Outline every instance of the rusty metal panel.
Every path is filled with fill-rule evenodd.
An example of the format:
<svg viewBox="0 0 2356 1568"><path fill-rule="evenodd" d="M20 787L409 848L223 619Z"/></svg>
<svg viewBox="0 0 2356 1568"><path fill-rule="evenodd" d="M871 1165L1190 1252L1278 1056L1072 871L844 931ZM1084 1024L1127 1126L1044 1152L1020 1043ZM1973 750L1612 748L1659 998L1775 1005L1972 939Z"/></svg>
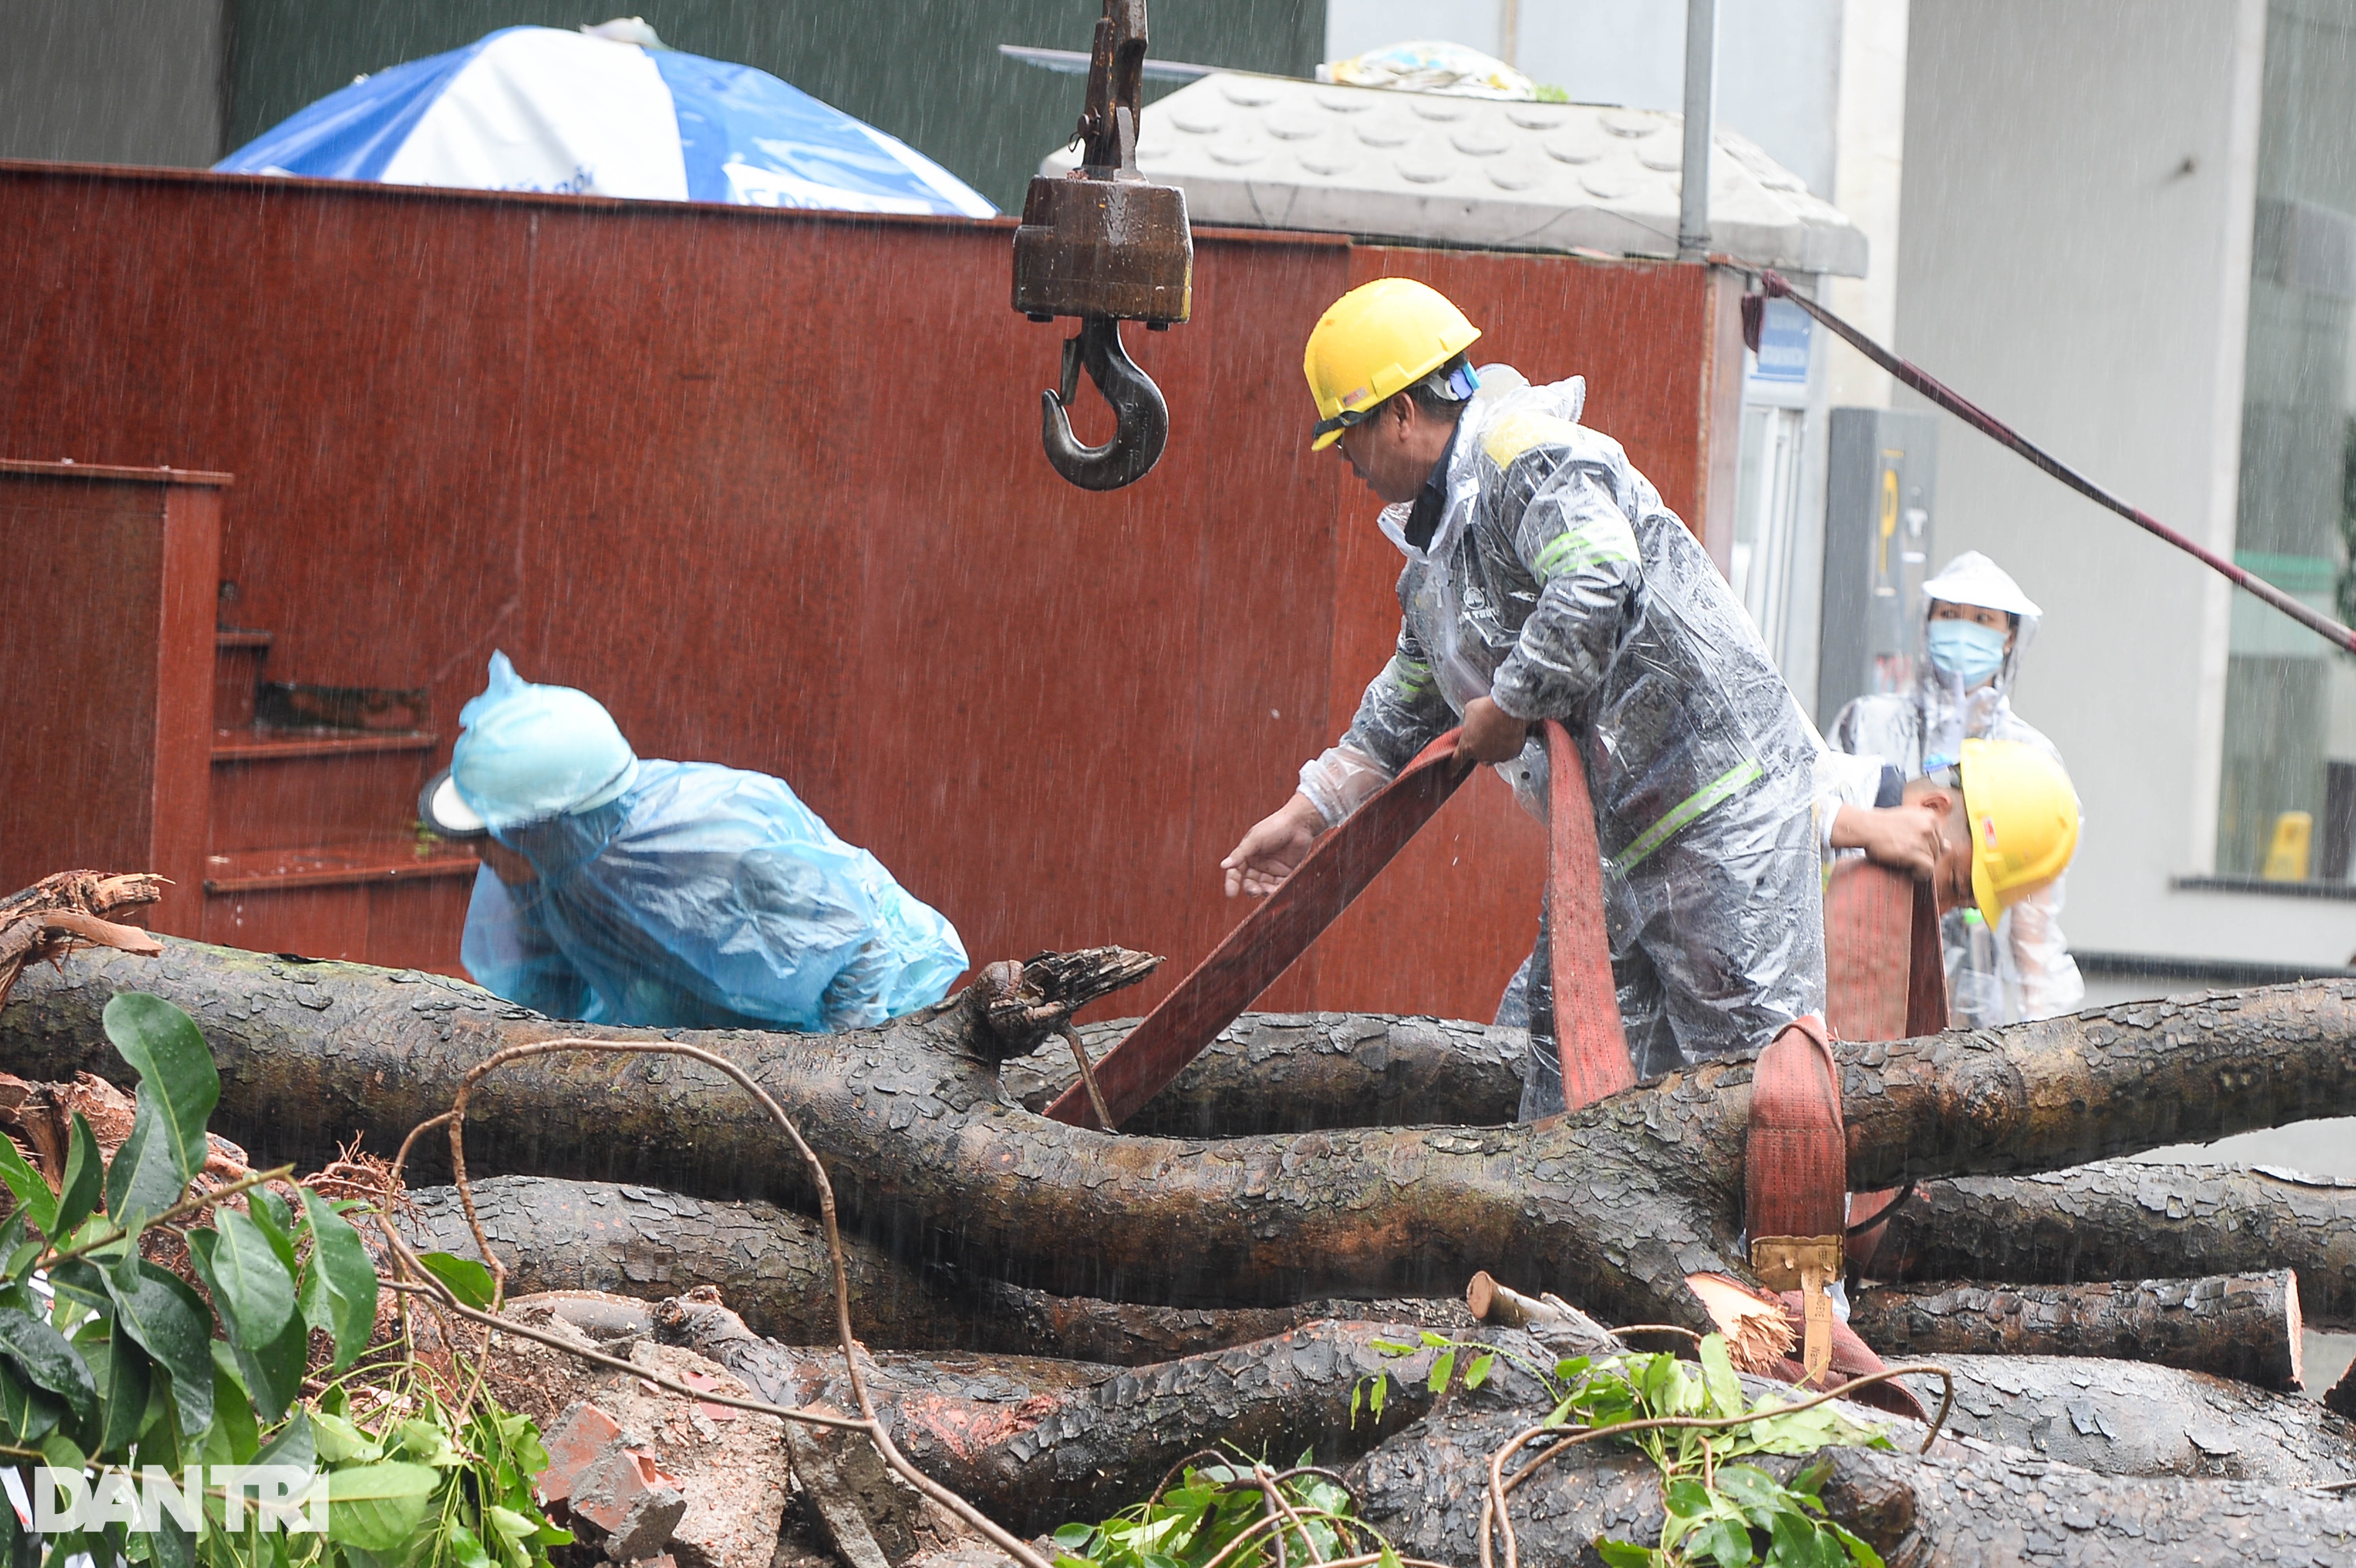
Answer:
<svg viewBox="0 0 2356 1568"><path fill-rule="evenodd" d="M156 871L172 881L145 921L155 929L191 935L198 930L208 796L212 590L219 544L219 491L227 476L16 461L0 464L0 546L11 564L0 576L0 666L12 671L8 737L0 754L0 888L13 890L54 870Z"/></svg>
<svg viewBox="0 0 2356 1568"><path fill-rule="evenodd" d="M532 678L580 685L606 701L640 752L772 771L958 923L977 960L1111 940L1170 955L1162 977L1109 1005L1145 1008L1234 923L1215 863L1344 725L1396 629L1395 560L1341 463L1309 452L1300 346L1326 303L1377 271L1421 274L1462 300L1497 353L1535 375L1588 374L1591 414L1689 516L1706 467L1709 317L1703 269L1358 247L1331 237L1198 231L1192 323L1128 341L1171 401L1172 442L1156 471L1126 491L1090 495L1058 480L1038 450L1038 393L1055 379L1061 328L1029 323L1006 306L1011 222L890 219L0 165L0 452L226 467L241 475L222 546L240 624L273 631L272 679L428 690L442 756L496 646ZM1263 1005L1375 1007L1483 1016L1534 933L1545 838L1492 778L1477 779ZM311 952L369 940L362 915L316 899L264 906L257 894L236 937ZM1102 440L1110 420L1091 395L1076 410L1079 439ZM422 906L402 921L404 953L430 952ZM262 848L251 822L217 821L218 840Z"/></svg>

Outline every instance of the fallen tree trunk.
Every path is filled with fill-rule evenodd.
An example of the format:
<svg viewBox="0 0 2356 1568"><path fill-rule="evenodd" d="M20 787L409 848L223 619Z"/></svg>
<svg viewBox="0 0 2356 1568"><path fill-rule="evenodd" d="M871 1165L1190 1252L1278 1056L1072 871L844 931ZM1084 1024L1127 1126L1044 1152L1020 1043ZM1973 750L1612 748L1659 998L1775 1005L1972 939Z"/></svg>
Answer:
<svg viewBox="0 0 2356 1568"><path fill-rule="evenodd" d="M2309 1328L2356 1328L2356 1183L2270 1168L2107 1160L2060 1172L2017 1178L1978 1177L1923 1183L1890 1221L1873 1258L1875 1275L1903 1282L1972 1277L2041 1283L2241 1274L2285 1266L2298 1274L2301 1314Z"/></svg>
<svg viewBox="0 0 2356 1568"><path fill-rule="evenodd" d="M1127 1371L1024 1358L925 1359L884 1353L861 1363L872 1394L899 1448L930 1477L959 1493L1012 1529L1035 1533L1071 1520L1098 1520L1146 1497L1173 1464L1200 1450L1229 1445L1284 1466L1308 1448L1324 1464L1343 1462L1430 1411L1436 1403L1426 1384L1433 1350L1398 1359L1374 1349L1377 1341L1414 1339L1413 1327L1324 1321L1250 1344ZM656 1308L661 1338L716 1361L772 1402L856 1409L839 1350L789 1349L753 1334L734 1313L713 1301L677 1297ZM1479 1394L1451 1393L1451 1403L1531 1404L1537 1386L1503 1360ZM1366 1378L1387 1370L1392 1378L1379 1415L1354 1396ZM1483 1329L1478 1336L1545 1361L1545 1352L1524 1334Z"/></svg>
<svg viewBox="0 0 2356 1568"><path fill-rule="evenodd" d="M1822 1451L1832 1468L1822 1493L1829 1516L1869 1542L1895 1568L2016 1568L2024 1562L2063 1561L2082 1568L2209 1568L2229 1563L2341 1563L2356 1552L2356 1503L2344 1497L2248 1482L2101 1476L2015 1450L1974 1450L1945 1445L1931 1456L1844 1447ZM1370 1521L1391 1536L1402 1554L1463 1565L1480 1561L1479 1523L1489 1455L1529 1422L1527 1413L1451 1410L1387 1440L1348 1472ZM1508 1504L1522 1563L1592 1563L1599 1537L1651 1545L1664 1521L1659 1475L1648 1460L1623 1448L1591 1443L1567 1450L1533 1475ZM1805 1461L1771 1456L1755 1462L1788 1481Z"/></svg>
<svg viewBox="0 0 2356 1568"><path fill-rule="evenodd" d="M712 1285L754 1331L790 1344L830 1344L836 1332L831 1276L822 1232L816 1221L765 1202L703 1200L642 1186L502 1176L472 1183L478 1218L509 1275L510 1292L597 1291L653 1301ZM986 1278L961 1278L948 1269L920 1270L898 1264L879 1248L847 1237L844 1251L852 1319L862 1342L877 1349L990 1351L1115 1365L1141 1365L1258 1340L1326 1317L1355 1317L1459 1332L1476 1326L1457 1300L1324 1301L1283 1307L1194 1310L1054 1296ZM478 1252L454 1187L413 1190L414 1219L405 1223L414 1245L473 1258Z"/></svg>
<svg viewBox="0 0 2356 1568"><path fill-rule="evenodd" d="M2234 1380L2141 1363L2075 1358L1943 1355L1935 1360L1956 1378L1956 1400L1945 1428L1958 1437L2016 1448L2104 1474L2223 1478L2278 1485L2329 1485L2356 1481L2356 1424L2309 1399L2262 1390ZM1927 1409L1936 1410L1942 1381L1922 1373L1904 1379Z"/></svg>
<svg viewBox="0 0 2356 1568"><path fill-rule="evenodd" d="M2140 1361L2232 1378L2277 1391L2301 1387L2299 1298L2296 1276L2287 1269L2258 1275L2065 1285L1990 1285L1960 1280L1924 1285L1885 1285L1855 1296L1848 1327L1885 1356L1936 1359L1950 1354L2099 1357Z"/></svg>
<svg viewBox="0 0 2356 1568"><path fill-rule="evenodd" d="M1193 1306L1277 1306L1327 1296L1442 1296L1496 1262L1607 1320L1710 1324L1684 1278L1703 1270L1747 1278L1737 1246L1750 1058L1709 1061L1539 1127L1361 1129L1202 1142L1106 1135L1052 1123L1012 1105L975 1042L976 1015L952 1005L870 1032L824 1038L722 1032L693 1037L735 1058L792 1110L833 1171L846 1216L901 1258L948 1260L1056 1294ZM1996 1031L1841 1048L1852 1182L2030 1168L2356 1107L2356 985L2330 982L2222 995L2195 1007L2156 1003ZM0 1019L0 1048L20 1071L49 1078L123 1072L95 1021L116 988L155 990L194 1013L222 1062L221 1121L284 1158L362 1129L381 1147L445 1108L465 1070L493 1049L563 1030L455 981L170 942L159 960L90 952L27 979ZM469 1138L480 1168L644 1179L701 1194L764 1196L806 1204L802 1176L757 1108L704 1068L660 1059L576 1056L537 1060L487 1081L475 1095Z"/></svg>
<svg viewBox="0 0 2356 1568"><path fill-rule="evenodd" d="M1320 1013L1247 1015L1226 1029L1170 1084L1120 1126L1125 1135L1194 1138L1299 1133L1342 1127L1417 1125L1486 1125L1512 1123L1519 1106L1527 1032L1427 1018ZM1013 1100L1039 1113L1078 1079L1069 1047L1058 1040L1034 1052L1001 1063L1001 1078ZM1133 1019L1079 1027L1078 1032L1092 1059L1111 1050L1139 1020Z"/></svg>

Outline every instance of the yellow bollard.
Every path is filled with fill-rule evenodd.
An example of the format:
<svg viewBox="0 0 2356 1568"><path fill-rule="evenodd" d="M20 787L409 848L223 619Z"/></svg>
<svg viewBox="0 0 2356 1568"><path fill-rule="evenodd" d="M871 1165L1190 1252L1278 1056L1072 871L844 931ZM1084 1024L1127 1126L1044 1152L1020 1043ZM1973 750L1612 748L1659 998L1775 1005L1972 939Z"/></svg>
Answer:
<svg viewBox="0 0 2356 1568"><path fill-rule="evenodd" d="M2294 810L2280 813L2276 820L2270 846L2262 873L2263 880L2280 881L2305 881L2309 876L2313 818L2309 812Z"/></svg>

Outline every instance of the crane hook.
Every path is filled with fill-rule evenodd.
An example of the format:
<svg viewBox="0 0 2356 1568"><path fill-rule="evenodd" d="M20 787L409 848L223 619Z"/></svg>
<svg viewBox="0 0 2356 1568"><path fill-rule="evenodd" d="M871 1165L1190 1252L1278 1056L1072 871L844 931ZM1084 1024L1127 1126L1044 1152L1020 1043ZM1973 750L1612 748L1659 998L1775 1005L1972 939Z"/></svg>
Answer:
<svg viewBox="0 0 2356 1568"><path fill-rule="evenodd" d="M1144 476L1155 465L1166 443L1169 421L1166 403L1153 381L1129 358L1122 345L1117 316L1086 315L1078 334L1064 342L1061 387L1042 393L1043 443L1048 461L1066 480L1079 487L1098 492L1120 488ZM1082 366L1117 416L1116 432L1109 442L1091 448L1075 438L1066 412L1076 393Z"/></svg>

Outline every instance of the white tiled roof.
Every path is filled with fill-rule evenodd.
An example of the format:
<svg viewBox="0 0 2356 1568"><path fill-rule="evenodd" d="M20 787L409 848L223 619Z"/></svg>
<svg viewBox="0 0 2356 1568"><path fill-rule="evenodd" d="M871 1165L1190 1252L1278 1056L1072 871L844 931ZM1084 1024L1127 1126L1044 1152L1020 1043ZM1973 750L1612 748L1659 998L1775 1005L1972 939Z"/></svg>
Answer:
<svg viewBox="0 0 2356 1568"><path fill-rule="evenodd" d="M1346 232L1474 247L1660 256L1675 253L1683 128L1678 113L1575 104L1494 101L1350 87L1221 71L1193 83L1142 111L1137 155L1141 173L1185 190L1190 219L1200 223ZM1865 235L1746 137L1720 129L1711 175L1711 248L1758 265L1859 277L1868 261ZM1044 174L1073 168L1077 155L1066 149L1042 161Z"/></svg>

